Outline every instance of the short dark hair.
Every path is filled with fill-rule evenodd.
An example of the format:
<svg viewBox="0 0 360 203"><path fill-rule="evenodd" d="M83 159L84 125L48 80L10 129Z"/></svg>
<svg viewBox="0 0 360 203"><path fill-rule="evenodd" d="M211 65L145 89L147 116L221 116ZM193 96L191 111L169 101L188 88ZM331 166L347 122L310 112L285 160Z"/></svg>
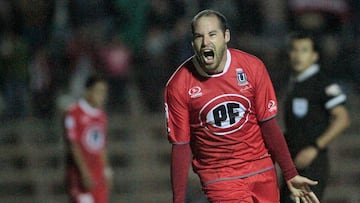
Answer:
<svg viewBox="0 0 360 203"><path fill-rule="evenodd" d="M227 19L226 18L223 14L219 12L214 10L207 9L200 12L194 16L191 22L191 28L193 36L194 34L194 25L196 21L200 18L204 16L213 16L217 17L221 25L221 29L223 30L224 34L226 30L230 29L228 23Z"/></svg>
<svg viewBox="0 0 360 203"><path fill-rule="evenodd" d="M313 49L315 52L319 52L320 51L319 46L316 39L315 38L311 33L305 32L292 32L294 33L290 33L288 40L288 48L290 51L293 41L297 40L306 39L310 39L312 43L313 47Z"/></svg>
<svg viewBox="0 0 360 203"><path fill-rule="evenodd" d="M88 77L85 83L85 88L88 89L92 88L96 83L101 82L105 82L106 84L106 79L103 77L99 75L92 75Z"/></svg>

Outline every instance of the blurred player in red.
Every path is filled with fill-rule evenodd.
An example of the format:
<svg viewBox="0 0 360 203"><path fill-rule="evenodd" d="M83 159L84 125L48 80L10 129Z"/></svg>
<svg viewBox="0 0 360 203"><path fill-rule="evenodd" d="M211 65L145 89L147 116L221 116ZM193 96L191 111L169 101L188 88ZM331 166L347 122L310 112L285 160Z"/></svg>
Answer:
<svg viewBox="0 0 360 203"><path fill-rule="evenodd" d="M108 87L107 83L103 78L96 76L91 76L86 80L84 97L68 109L65 116L65 125L67 149L67 172L66 176L67 188L72 203L108 203L109 189L111 185L112 172L107 160L105 149L106 143L107 117L105 113L102 109L107 97Z"/></svg>
<svg viewBox="0 0 360 203"><path fill-rule="evenodd" d="M192 160L193 171L198 174L205 194L210 202L224 203L251 202L272 203L279 202L279 192L274 165L274 161L278 162L283 172L289 188L298 202L319 202L315 194L310 190L308 185L316 185L317 182L298 175L289 153L284 137L275 118L277 111L277 101L270 78L262 61L255 57L239 50L228 48L227 44L230 39L230 32L226 19L221 13L211 10L204 10L196 15L192 21L193 47L196 54L183 63L170 78L165 91L165 107L169 140L172 144L171 177L174 203L184 203L189 169Z"/></svg>

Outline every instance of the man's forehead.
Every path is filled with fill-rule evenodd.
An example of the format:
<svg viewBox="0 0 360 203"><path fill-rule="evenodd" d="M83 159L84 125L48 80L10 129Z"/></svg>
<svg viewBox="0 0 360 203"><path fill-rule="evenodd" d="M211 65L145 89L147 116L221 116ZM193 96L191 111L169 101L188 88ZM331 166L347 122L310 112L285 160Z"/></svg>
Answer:
<svg viewBox="0 0 360 203"><path fill-rule="evenodd" d="M291 45L293 46L297 45L295 46L312 46L310 47L314 46L314 44L312 40L307 38L303 38L305 39L297 39L292 41Z"/></svg>
<svg viewBox="0 0 360 203"><path fill-rule="evenodd" d="M195 20L195 24L196 23L204 21L212 21L220 23L220 22L217 16L212 14L213 15L208 15L202 16Z"/></svg>
<svg viewBox="0 0 360 203"><path fill-rule="evenodd" d="M214 15L211 15L207 16L203 16L199 18L194 22L195 26L195 29L198 28L199 23L200 24L213 27L220 28L220 22L218 18Z"/></svg>

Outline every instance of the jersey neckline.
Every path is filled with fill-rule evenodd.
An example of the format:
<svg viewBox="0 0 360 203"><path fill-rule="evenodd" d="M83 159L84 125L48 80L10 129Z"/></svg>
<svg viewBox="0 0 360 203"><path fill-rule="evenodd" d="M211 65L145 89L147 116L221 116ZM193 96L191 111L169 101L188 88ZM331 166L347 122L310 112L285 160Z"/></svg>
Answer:
<svg viewBox="0 0 360 203"><path fill-rule="evenodd" d="M312 65L307 69L303 72L301 73L297 76L296 77L296 82L302 82L306 80L312 76L319 72L320 68L318 64L314 64Z"/></svg>
<svg viewBox="0 0 360 203"><path fill-rule="evenodd" d="M100 114L100 110L91 106L90 105L86 100L82 98L82 99L79 100L79 105L80 107L84 112L93 116L96 116Z"/></svg>

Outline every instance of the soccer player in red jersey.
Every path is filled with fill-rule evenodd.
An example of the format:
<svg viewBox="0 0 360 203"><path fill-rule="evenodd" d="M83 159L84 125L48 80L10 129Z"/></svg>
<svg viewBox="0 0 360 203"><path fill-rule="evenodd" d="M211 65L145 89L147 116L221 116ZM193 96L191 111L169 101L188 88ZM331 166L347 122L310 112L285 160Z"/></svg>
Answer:
<svg viewBox="0 0 360 203"><path fill-rule="evenodd" d="M192 159L193 169L200 179L205 194L210 202L224 203L251 202L272 203L279 202L279 193L274 161L278 162L282 170L288 186L297 202L319 202L315 194L310 190L308 185L316 185L317 182L298 175L290 156L285 140L275 117L277 113L277 101L270 78L262 61L255 57L239 50L228 48L227 44L231 38L226 18L220 13L212 10L204 10L194 17L191 24L193 37L192 44L196 54L183 63L172 76L166 85L165 96L165 107L167 123L168 138L172 144L171 177L174 203L183 203L185 200L188 171Z"/></svg>
<svg viewBox="0 0 360 203"><path fill-rule="evenodd" d="M105 112L101 109L107 97L108 86L106 81L100 77L96 76L90 76L86 82L85 87L85 93L83 98L69 108L66 112L64 123L65 125L65 138L67 146L67 171L66 175L67 189L72 203L107 203L109 190L111 182L112 171L108 164L105 150L106 142L107 118Z"/></svg>

